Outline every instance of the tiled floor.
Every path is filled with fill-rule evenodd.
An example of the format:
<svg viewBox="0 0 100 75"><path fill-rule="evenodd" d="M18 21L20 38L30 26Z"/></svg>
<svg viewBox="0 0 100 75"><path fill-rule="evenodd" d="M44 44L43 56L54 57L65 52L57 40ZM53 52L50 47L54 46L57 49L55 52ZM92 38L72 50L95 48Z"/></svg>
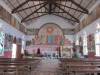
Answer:
<svg viewBox="0 0 100 75"><path fill-rule="evenodd" d="M42 59L40 63L34 71L32 71L31 75L59 75L58 71L59 67L59 61L56 59L43 59L43 61Z"/></svg>

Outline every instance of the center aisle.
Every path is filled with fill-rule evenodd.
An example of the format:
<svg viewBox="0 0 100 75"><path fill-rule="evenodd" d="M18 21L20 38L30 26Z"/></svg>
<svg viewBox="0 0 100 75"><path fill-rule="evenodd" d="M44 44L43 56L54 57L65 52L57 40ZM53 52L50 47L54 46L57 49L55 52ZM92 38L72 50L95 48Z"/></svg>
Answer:
<svg viewBox="0 0 100 75"><path fill-rule="evenodd" d="M33 72L32 70L32 75L62 75L58 73L60 72L58 71L59 67L59 63L60 63L58 59L42 59L37 67Z"/></svg>

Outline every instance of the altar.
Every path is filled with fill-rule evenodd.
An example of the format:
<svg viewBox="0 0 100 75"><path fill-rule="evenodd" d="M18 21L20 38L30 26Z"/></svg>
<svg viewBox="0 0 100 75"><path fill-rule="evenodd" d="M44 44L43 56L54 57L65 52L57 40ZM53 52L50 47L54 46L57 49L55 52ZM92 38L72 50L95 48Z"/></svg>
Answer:
<svg viewBox="0 0 100 75"><path fill-rule="evenodd" d="M34 54L32 53L37 54L37 53L39 49L39 53L40 52L42 56L47 56L45 55L49 56L48 55L52 57L53 56L61 57L63 54L62 52L65 52L63 51L64 49L66 53L67 52L64 48L68 47L72 45L72 42L67 38L65 38L64 34L63 36L63 32L61 28L55 24L50 23L48 24L47 24L42 27L41 28L39 31L37 35L35 35L31 42L32 42L32 44L26 47L26 51L27 50L29 54ZM69 54L68 52L67 54Z"/></svg>

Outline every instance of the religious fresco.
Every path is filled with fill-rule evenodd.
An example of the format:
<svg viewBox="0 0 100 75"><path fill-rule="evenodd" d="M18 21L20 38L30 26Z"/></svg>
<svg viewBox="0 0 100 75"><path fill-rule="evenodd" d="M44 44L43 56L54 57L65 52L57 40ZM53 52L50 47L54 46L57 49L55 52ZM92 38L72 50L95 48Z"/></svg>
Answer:
<svg viewBox="0 0 100 75"><path fill-rule="evenodd" d="M47 45L54 44L59 45L63 44L64 40L63 32L62 31L57 25L53 24L46 24L45 26L40 29L38 35L36 35L34 39L35 39L35 44L49 44Z"/></svg>
<svg viewBox="0 0 100 75"><path fill-rule="evenodd" d="M52 56L51 57L55 55L61 57L59 56L72 57L70 56L71 54L73 42L72 44L72 40L69 39L69 36L68 38L64 36L62 29L57 25L52 23L48 23L48 24L43 25L39 30L37 34L35 35L31 41L27 41L26 44L27 45L26 49L29 54L34 54L32 55L37 54L38 50L40 50L40 51L43 56L48 55Z"/></svg>
<svg viewBox="0 0 100 75"><path fill-rule="evenodd" d="M71 46L72 44L71 40L69 40L69 39L64 37L63 33L60 27L55 24L50 23L45 25L39 30L39 31L37 35L34 36L36 37L34 37L32 42L35 42L32 44L37 45L64 45Z"/></svg>

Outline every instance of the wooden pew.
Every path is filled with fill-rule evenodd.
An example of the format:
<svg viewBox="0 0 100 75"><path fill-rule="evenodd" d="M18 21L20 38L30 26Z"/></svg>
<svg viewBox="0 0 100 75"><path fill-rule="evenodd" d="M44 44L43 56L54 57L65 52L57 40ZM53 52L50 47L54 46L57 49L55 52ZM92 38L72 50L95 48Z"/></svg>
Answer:
<svg viewBox="0 0 100 75"><path fill-rule="evenodd" d="M34 67L32 67L37 65L39 61L38 59L3 59L3 58L0 58L0 70L4 75L8 75L8 74L6 74L7 72L15 72L16 73L16 75L20 75L19 72L22 72L21 75L25 75L25 74L28 75L29 74L30 75L32 69L33 70ZM26 73L27 71L28 73ZM24 74L22 74L22 73L24 73ZM15 74L14 74L15 75Z"/></svg>
<svg viewBox="0 0 100 75"><path fill-rule="evenodd" d="M99 69L100 65L100 60L98 59L93 60L87 59L60 59L61 62L60 65L61 68L63 73L67 74L72 73L74 73L74 75L76 74L77 75L77 73L90 73L88 74L94 73L92 74L96 73L100 73L100 67Z"/></svg>

